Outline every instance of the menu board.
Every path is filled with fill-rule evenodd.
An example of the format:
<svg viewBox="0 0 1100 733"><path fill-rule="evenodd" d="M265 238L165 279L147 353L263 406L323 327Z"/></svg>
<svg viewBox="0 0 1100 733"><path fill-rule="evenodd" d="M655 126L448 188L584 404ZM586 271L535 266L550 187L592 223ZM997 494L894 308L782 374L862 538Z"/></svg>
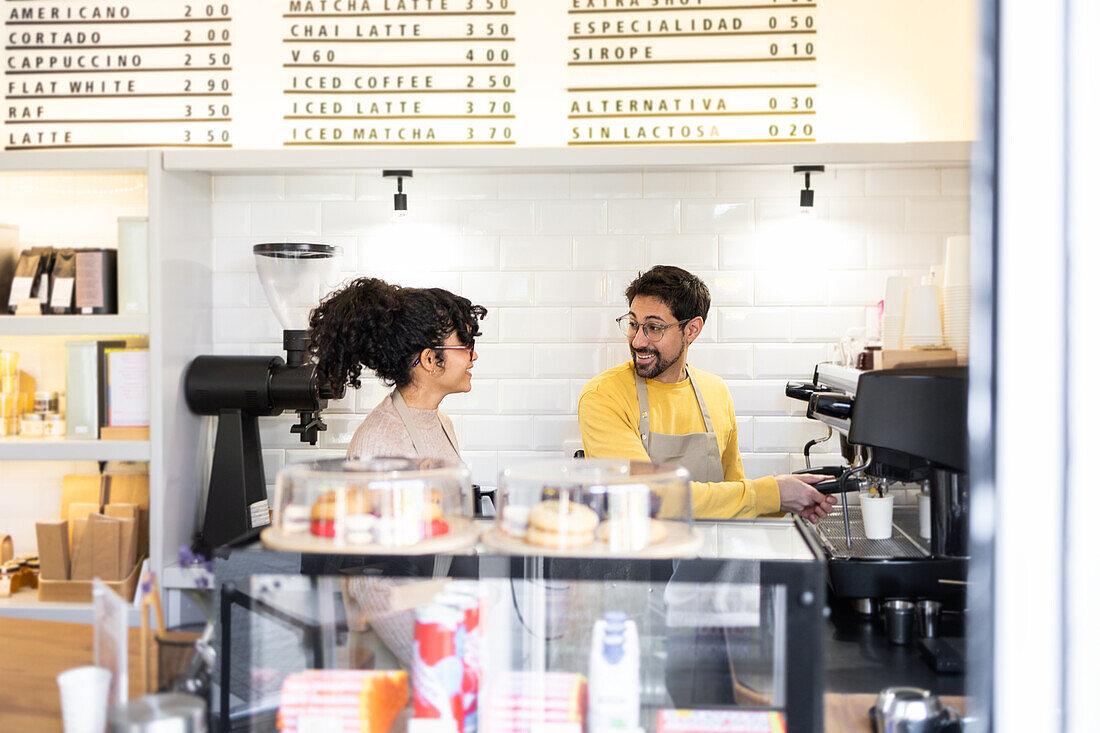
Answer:
<svg viewBox="0 0 1100 733"><path fill-rule="evenodd" d="M205 3L161 0L126 4L64 1L5 0L4 5L4 128L5 150L80 148L231 147L234 5L229 1Z"/></svg>
<svg viewBox="0 0 1100 733"><path fill-rule="evenodd" d="M973 5L946 0L884 6L871 0L338 0L195 1L3 0L4 149L220 147L250 149L306 147L546 147L959 140L972 139Z"/></svg>

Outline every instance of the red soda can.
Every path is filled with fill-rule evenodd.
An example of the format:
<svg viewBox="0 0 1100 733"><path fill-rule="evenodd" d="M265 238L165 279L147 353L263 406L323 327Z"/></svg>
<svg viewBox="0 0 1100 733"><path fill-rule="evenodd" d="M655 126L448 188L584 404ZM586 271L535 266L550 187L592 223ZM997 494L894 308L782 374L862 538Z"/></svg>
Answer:
<svg viewBox="0 0 1100 733"><path fill-rule="evenodd" d="M442 719L453 723L455 732L462 733L464 716L462 691L463 665L460 651L465 645L465 632L462 612L451 606L434 603L417 607L414 613L414 643L412 665L413 717Z"/></svg>
<svg viewBox="0 0 1100 733"><path fill-rule="evenodd" d="M438 594L434 597L434 602L455 608L463 614L463 633L460 632L461 640L458 646L458 652L463 662L463 676L461 689L463 701L464 725L462 729L465 733L475 733L477 729L477 708L479 685L481 675L480 658L481 641L480 614L480 605L478 597L459 592L452 592L449 584L444 593Z"/></svg>

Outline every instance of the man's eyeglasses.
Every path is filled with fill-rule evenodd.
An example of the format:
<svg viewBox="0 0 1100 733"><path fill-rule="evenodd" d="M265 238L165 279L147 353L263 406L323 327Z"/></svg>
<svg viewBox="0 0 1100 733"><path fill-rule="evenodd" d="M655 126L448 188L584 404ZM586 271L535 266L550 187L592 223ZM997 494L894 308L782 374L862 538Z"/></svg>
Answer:
<svg viewBox="0 0 1100 733"><path fill-rule="evenodd" d="M475 345L472 339L469 345L443 345L428 347L434 350L463 350L468 352L471 361L473 358L473 353L475 349ZM414 367L420 363L420 357L418 356L412 365Z"/></svg>
<svg viewBox="0 0 1100 733"><path fill-rule="evenodd" d="M633 320L629 314L618 317L616 321L624 335L629 338L634 339L640 327L645 336L648 340L655 343L661 340L667 330L676 326L682 326L693 319L685 319L672 324L660 324L652 322L647 322L640 324Z"/></svg>

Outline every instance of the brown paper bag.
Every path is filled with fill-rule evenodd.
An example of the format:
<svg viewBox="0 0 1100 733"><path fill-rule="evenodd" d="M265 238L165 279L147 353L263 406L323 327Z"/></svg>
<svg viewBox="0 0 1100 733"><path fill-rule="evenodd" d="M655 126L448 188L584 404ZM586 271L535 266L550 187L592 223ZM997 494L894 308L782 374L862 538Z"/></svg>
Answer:
<svg viewBox="0 0 1100 733"><path fill-rule="evenodd" d="M63 519L53 521L40 521L36 523L37 546L40 564L40 576L45 579L52 580L68 580L70 575L70 563L68 522Z"/></svg>

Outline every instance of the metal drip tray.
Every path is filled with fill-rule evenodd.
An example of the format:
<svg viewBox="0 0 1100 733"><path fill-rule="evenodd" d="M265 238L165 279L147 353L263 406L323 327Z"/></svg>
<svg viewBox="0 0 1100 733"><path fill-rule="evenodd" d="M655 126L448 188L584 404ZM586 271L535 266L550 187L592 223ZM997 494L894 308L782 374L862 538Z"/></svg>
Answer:
<svg viewBox="0 0 1100 733"><path fill-rule="evenodd" d="M919 520L917 506L895 506L893 538L885 540L870 540L865 538L860 508L858 502L851 502L849 507L850 529L852 543L850 548L846 542L843 510L839 505L815 526L818 535L826 549L833 558L844 559L881 560L922 558L930 556L930 542L919 537Z"/></svg>

